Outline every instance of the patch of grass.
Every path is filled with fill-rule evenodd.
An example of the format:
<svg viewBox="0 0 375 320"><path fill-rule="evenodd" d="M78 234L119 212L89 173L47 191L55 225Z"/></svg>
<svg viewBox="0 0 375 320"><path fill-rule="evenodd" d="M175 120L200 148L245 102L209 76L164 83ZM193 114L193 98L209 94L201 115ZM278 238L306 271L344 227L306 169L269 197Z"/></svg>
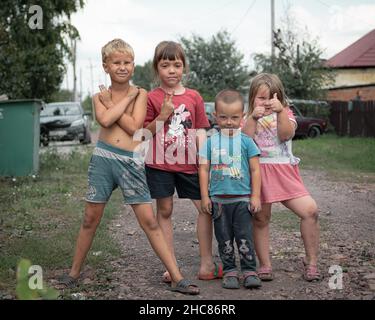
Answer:
<svg viewBox="0 0 375 320"><path fill-rule="evenodd" d="M276 211L276 210L272 212L271 220L274 225L278 228L280 228L286 231L295 232L299 232L300 230L300 218L290 210L286 210ZM320 217L319 218L320 231L325 231L328 229L327 222L324 218Z"/></svg>
<svg viewBox="0 0 375 320"><path fill-rule="evenodd" d="M76 240L83 215L85 203L84 198L87 187L87 170L92 148L88 148L83 152L74 151L67 155L60 155L54 150L43 153L40 157L40 173L37 177L7 178L0 178L0 289L12 294L15 290L15 273L17 264L21 258L29 259L33 264L40 265L45 273L51 270L70 267L72 260ZM108 232L108 225L120 210L122 203L120 192L115 192L107 206L90 251L86 263L96 266L104 263L107 258L119 255L120 249ZM101 255L93 256L92 251L102 251Z"/></svg>
<svg viewBox="0 0 375 320"><path fill-rule="evenodd" d="M274 224L278 227L287 231L295 232L299 231L300 219L292 212L288 210L283 210L281 211L276 211L272 212L271 220L273 224Z"/></svg>
<svg viewBox="0 0 375 320"><path fill-rule="evenodd" d="M331 134L327 134L315 139L293 140L293 152L297 157L301 158L300 168L314 169L327 171L333 177L337 179L364 181L375 183L375 138L361 138L341 137Z"/></svg>

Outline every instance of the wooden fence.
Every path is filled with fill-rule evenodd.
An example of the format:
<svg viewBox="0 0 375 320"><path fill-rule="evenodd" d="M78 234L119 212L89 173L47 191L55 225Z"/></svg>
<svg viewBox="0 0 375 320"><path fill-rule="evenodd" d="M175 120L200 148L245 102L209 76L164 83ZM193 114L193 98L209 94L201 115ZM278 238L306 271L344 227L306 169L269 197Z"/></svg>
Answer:
<svg viewBox="0 0 375 320"><path fill-rule="evenodd" d="M342 136L347 135L354 137L354 136L371 137L375 137L375 101L331 101L330 123L333 125L337 134Z"/></svg>

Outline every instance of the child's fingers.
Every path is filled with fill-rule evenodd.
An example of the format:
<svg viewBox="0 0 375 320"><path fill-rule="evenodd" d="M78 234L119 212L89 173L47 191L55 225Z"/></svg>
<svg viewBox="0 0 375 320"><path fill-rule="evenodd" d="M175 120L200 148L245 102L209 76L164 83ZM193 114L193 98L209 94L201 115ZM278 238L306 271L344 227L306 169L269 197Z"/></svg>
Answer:
<svg viewBox="0 0 375 320"><path fill-rule="evenodd" d="M261 208L260 206L256 205L251 205L251 208L252 212L256 213L260 212Z"/></svg>
<svg viewBox="0 0 375 320"><path fill-rule="evenodd" d="M166 94L165 93L163 101L163 105L165 105L167 103L168 95Z"/></svg>
<svg viewBox="0 0 375 320"><path fill-rule="evenodd" d="M273 99L278 99L276 91L273 96Z"/></svg>
<svg viewBox="0 0 375 320"><path fill-rule="evenodd" d="M168 95L168 102L171 103L172 103L172 99L174 95L174 91L173 90L172 94Z"/></svg>
<svg viewBox="0 0 375 320"><path fill-rule="evenodd" d="M106 89L104 85L103 85L99 85L100 92L101 91L107 90Z"/></svg>

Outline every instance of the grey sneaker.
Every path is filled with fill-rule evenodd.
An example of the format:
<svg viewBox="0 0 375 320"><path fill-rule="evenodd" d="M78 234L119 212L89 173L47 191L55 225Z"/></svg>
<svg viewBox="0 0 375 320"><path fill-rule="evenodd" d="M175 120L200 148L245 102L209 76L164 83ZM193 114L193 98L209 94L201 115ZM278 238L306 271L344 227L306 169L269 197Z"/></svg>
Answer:
<svg viewBox="0 0 375 320"><path fill-rule="evenodd" d="M244 279L244 287L249 289L258 288L262 286L262 285L261 281L257 275L247 275Z"/></svg>
<svg viewBox="0 0 375 320"><path fill-rule="evenodd" d="M222 287L226 289L238 289L240 288L239 279L237 276L224 276L222 282Z"/></svg>

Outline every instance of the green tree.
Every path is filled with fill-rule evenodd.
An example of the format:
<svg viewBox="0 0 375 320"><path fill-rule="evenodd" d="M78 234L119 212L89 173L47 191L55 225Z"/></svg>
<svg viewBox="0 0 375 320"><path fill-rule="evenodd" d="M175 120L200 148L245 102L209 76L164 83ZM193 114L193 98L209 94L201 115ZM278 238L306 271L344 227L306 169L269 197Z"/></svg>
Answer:
<svg viewBox="0 0 375 320"><path fill-rule="evenodd" d="M143 66L139 65L136 66L134 75L132 79L132 81L134 84L139 86L149 91L154 87L154 83L153 74L154 74L152 66L152 62L153 61L149 60Z"/></svg>
<svg viewBox="0 0 375 320"><path fill-rule="evenodd" d="M198 90L205 100L213 100L216 94L221 90L227 88L237 89L243 91L247 88L247 84L249 77L247 66L243 62L244 55L240 53L236 47L235 41L231 39L230 34L226 31L220 31L210 39L206 40L194 33L190 39L183 37L179 38L188 58L190 70L188 77L189 86Z"/></svg>
<svg viewBox="0 0 375 320"><path fill-rule="evenodd" d="M73 101L73 92L70 90L64 89L60 89L60 90L55 92L52 94L47 102L52 102L69 101Z"/></svg>
<svg viewBox="0 0 375 320"><path fill-rule="evenodd" d="M93 110L92 101L92 96L88 94L82 102L82 106L85 112L91 112L92 114Z"/></svg>
<svg viewBox="0 0 375 320"><path fill-rule="evenodd" d="M35 11L28 12L36 1L28 0L3 0L0 7L0 93L6 94L11 98L38 98L48 100L53 93L57 91L65 73L64 60L71 57L69 42L80 37L78 31L70 22L70 15L84 6L84 0L68 0L64 1L54 0L40 0L36 2L41 9L42 19L36 28Z"/></svg>
<svg viewBox="0 0 375 320"><path fill-rule="evenodd" d="M325 87L333 80L333 73L328 69L323 67L322 56L323 51L320 48L317 39L311 39L307 31L303 32L296 26L294 21L287 12L286 19L283 23L283 27L275 32L274 43L276 50L274 59L271 55L261 54L254 55L255 69L257 73L266 72L274 73L278 75L285 86L286 94L291 98L314 99L325 99Z"/></svg>

